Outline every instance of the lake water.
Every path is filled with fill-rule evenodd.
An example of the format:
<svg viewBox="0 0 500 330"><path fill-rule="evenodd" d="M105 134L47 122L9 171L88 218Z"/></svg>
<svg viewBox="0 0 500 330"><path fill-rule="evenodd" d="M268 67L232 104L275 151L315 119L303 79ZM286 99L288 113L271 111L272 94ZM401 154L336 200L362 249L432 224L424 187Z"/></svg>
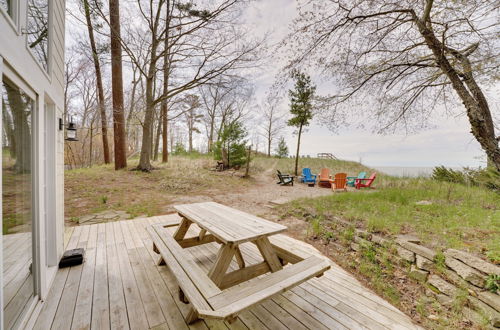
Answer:
<svg viewBox="0 0 500 330"><path fill-rule="evenodd" d="M392 176L401 177L431 177L434 167L412 167L390 166L376 166L372 167L379 171Z"/></svg>

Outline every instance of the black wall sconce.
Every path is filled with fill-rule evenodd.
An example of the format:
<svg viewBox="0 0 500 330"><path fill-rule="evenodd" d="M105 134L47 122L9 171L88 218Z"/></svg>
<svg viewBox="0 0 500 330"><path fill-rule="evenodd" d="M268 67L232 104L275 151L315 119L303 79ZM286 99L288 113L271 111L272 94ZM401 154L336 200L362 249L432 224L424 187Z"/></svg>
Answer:
<svg viewBox="0 0 500 330"><path fill-rule="evenodd" d="M65 140L68 141L78 141L77 136L77 130L76 125L72 120L72 116L69 123L67 127L66 128L66 136ZM61 118L59 118L59 130L62 131L64 127L63 119Z"/></svg>

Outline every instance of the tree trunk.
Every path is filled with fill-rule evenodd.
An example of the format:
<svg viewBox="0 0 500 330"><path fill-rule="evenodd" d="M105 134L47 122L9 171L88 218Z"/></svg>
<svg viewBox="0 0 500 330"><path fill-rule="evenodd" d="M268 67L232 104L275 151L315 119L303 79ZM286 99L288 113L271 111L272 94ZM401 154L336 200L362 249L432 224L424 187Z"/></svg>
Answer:
<svg viewBox="0 0 500 330"><path fill-rule="evenodd" d="M89 167L92 167L92 162L93 144L93 119L90 124L90 137L89 154Z"/></svg>
<svg viewBox="0 0 500 330"><path fill-rule="evenodd" d="M114 143L115 165L115 170L126 168L127 164L126 151L126 141L125 130L124 109L123 88L122 65L122 51L121 46L119 4L119 0L109 0L110 21L111 39L111 54L112 76L112 90L113 112Z"/></svg>
<svg viewBox="0 0 500 330"><path fill-rule="evenodd" d="M302 129L302 124L300 124L299 129L298 135L297 146L295 162L295 169L294 171L295 175L298 175L298 163L299 155L300 145Z"/></svg>
<svg viewBox="0 0 500 330"><path fill-rule="evenodd" d="M168 93L169 75L170 68L169 67L169 39L170 19L171 15L170 10L170 1L168 0L166 2L166 34L164 44L164 52L163 75L164 76L163 83L163 94L165 98ZM162 101L161 108L162 134L162 162L167 164L168 160L168 101L166 98Z"/></svg>
<svg viewBox="0 0 500 330"><path fill-rule="evenodd" d="M105 104L104 92L103 88L101 70L95 41L93 28L88 0L84 0L84 7L90 43L94 65L95 69L98 101L100 113L101 121L101 131L102 133L103 151L105 165L110 163L109 145L108 142L107 126L107 122Z"/></svg>
<svg viewBox="0 0 500 330"><path fill-rule="evenodd" d="M29 111L30 116L34 116L30 107L31 103L25 103L21 96L19 88L14 88L8 84L5 84L9 105L12 115L13 121L14 153L16 160L14 167L16 173L31 173L31 130L28 121L26 108L30 108Z"/></svg>
<svg viewBox="0 0 500 330"><path fill-rule="evenodd" d="M154 161L157 161L158 159L159 148L160 138L162 134L162 124L159 120L157 127L155 141L154 154L154 158L153 156Z"/></svg>
<svg viewBox="0 0 500 330"><path fill-rule="evenodd" d="M267 155L269 158L271 155L271 145L272 143L271 138L268 138L268 142Z"/></svg>
<svg viewBox="0 0 500 330"><path fill-rule="evenodd" d="M496 137L491 113L485 97L481 89L477 84L472 74L472 67L466 55L458 51L448 48L437 38L432 30L423 21L416 17L413 17L429 49L433 52L436 62L444 74L446 74L455 90L465 106L471 127L471 132L486 153L490 162L495 165L496 170L500 172L500 153L499 142ZM445 51L451 53L458 61L463 68L461 76L453 66L445 55Z"/></svg>

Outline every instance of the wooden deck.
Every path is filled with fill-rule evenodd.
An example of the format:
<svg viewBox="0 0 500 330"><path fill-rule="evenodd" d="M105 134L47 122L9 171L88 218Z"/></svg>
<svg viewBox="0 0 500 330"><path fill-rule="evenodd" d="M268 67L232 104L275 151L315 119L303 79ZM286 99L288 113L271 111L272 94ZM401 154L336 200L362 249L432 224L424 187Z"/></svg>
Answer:
<svg viewBox="0 0 500 330"><path fill-rule="evenodd" d="M157 255L152 251L152 242L145 229L149 224L160 222L170 216L157 217L75 227L68 230L67 248L86 247L86 262L82 265L59 270L51 290L34 325L34 329L188 329L296 329L418 329L406 315L364 287L354 278L332 262L332 269L320 278L314 278L241 314L237 321L231 324L215 321L199 321L189 326L183 321L189 307L178 300L178 286L166 266L156 266ZM212 243L188 249L200 266L208 271L216 256L217 244ZM240 247L244 257L250 263L260 262L256 248L250 243L245 243ZM306 243L283 236L285 240L293 240L296 247L318 254L316 250ZM238 265L233 261L231 268L236 269Z"/></svg>
<svg viewBox="0 0 500 330"><path fill-rule="evenodd" d="M2 239L3 259L3 301L5 322L3 323L7 326L12 326L23 309L33 296L33 277L30 271L30 267L32 259L32 246L30 233L17 233L15 234L3 235Z"/></svg>

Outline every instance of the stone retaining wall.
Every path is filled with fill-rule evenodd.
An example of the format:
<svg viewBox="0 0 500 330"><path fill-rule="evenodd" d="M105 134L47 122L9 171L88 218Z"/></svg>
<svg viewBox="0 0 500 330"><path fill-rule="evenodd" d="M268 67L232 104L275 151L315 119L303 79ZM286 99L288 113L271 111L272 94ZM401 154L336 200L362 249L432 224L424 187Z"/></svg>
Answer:
<svg viewBox="0 0 500 330"><path fill-rule="evenodd" d="M396 258L410 263L411 267L408 275L416 280L426 283L441 304L452 304L457 294L466 293L469 307L465 307L463 312L467 318L478 323L482 323L486 317L492 327L500 328L500 296L498 291L492 292L485 288L488 277L500 276L500 267L479 258L466 252L454 249L449 249L439 253L420 244L420 240L415 237L402 235L393 240L374 235L356 228L354 240L351 244L352 249L358 251L362 248L363 244L388 247L393 253Z"/></svg>

